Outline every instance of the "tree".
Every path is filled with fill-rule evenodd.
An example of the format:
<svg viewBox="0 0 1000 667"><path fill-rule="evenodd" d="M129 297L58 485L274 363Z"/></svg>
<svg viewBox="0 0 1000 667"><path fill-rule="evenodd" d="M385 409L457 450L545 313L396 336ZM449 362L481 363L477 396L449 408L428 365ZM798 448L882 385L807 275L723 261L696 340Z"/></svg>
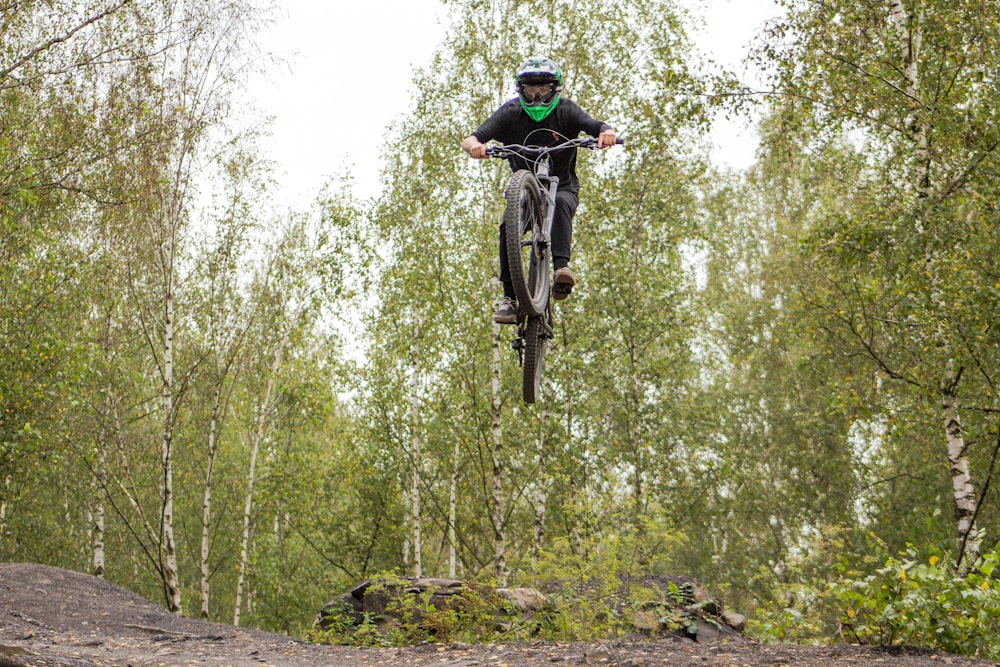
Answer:
<svg viewBox="0 0 1000 667"><path fill-rule="evenodd" d="M773 80L781 101L775 105L784 127L834 174L843 176L843 201L821 212L811 224L807 248L820 280L811 301L836 350L868 358L881 375L883 416L893 426L884 434L888 441L922 432L921 441L930 436L921 425L936 411L938 440L947 456L960 564L971 567L980 551L977 524L984 510L974 481L980 471L979 494L991 483L991 448L979 446L995 435L994 340L981 314L994 303L993 228L988 221L996 204L988 183L995 181L997 139L994 132L993 79L983 74L996 69L992 46L1000 26L996 10L963 3L894 3L787 3L788 19L775 26L759 57L774 63ZM906 470L907 475L925 475L923 470ZM845 167L863 165L852 175Z"/></svg>
<svg viewBox="0 0 1000 667"><path fill-rule="evenodd" d="M825 338L809 302L827 277L817 273L800 246L817 212L828 213L842 200L845 171L831 173L822 162L814 162L780 124L767 121L760 130L768 148L752 168L743 173L717 173L707 180L703 302L706 308L699 354L703 384L694 400L693 414L703 436L683 473L687 479L684 503L708 528L684 531L689 540L683 556L684 568L718 584L733 606L764 609L775 597L783 606L782 596L811 577L825 577L835 560L864 547L866 496L879 487L863 444L879 433L878 373L856 357L844 355Z"/></svg>
<svg viewBox="0 0 1000 667"><path fill-rule="evenodd" d="M169 610L179 613L183 611L174 526L174 443L182 401L194 367L176 369L177 318L184 313L183 290L185 247L196 192L194 180L207 143L213 138L208 133L229 114L229 94L238 81L245 56L240 50L251 15L251 7L238 3L196 8L185 4L168 2L151 9L150 18L162 26L148 46L151 52L163 54L157 64L141 74L149 78L147 88L156 93L146 101L151 129L162 133L161 151L143 156L144 196L131 211L145 234L132 238L138 252L130 254L129 289L148 347L149 363L158 378L159 409L157 415L161 431L162 502L157 523L158 563ZM182 49L169 48L176 42L184 45Z"/></svg>
<svg viewBox="0 0 1000 667"><path fill-rule="evenodd" d="M469 572L487 568L499 581L529 570L536 526L557 526L541 519L529 500L537 497L546 514L565 517L566 507L585 502L605 484L617 486L619 474L638 462L633 489L636 507L647 506L647 481L661 495L670 483L656 471L666 470L674 445L655 433L673 409L683 410L683 392L660 387L665 367L675 367L677 387L689 383L695 371L685 347L691 336L691 289L681 259L685 240L695 236L693 191L702 169L693 154L663 148L693 141L707 119L698 97L677 96L678 91L697 90L696 76L683 64L688 52L680 13L669 3L640 1L613 4L551 2L451 4L455 28L427 70L416 75L417 96L413 112L392 130L394 151L385 168L385 192L373 216L386 246L387 267L368 329L372 338L366 417L379 447L395 454L408 480L421 480L402 502L410 507L420 497L423 544L448 542ZM527 54L543 51L560 62L568 73L567 94L637 138L624 154L582 155L579 162L585 173L575 262L584 267L584 288L557 311L557 339L547 362L546 377L544 415L519 401L520 369L501 353L509 330L490 327L488 303L495 298L497 230L509 168L501 164L471 163L456 150L461 140L512 93L511 74ZM555 485L555 479L580 465L589 469L576 486ZM617 458L604 455L613 441L628 443L627 455ZM619 359L631 358L630 381L618 383ZM419 382L414 386L410 359L419 358ZM400 410L403 404L420 417L419 427ZM415 431L422 446L419 462L412 455ZM469 489L455 506L450 500L458 487ZM419 330L402 313L420 312ZM544 457L525 444L544 442ZM621 524L607 521L603 527L615 533ZM428 525L440 525L440 532L429 538ZM423 570L435 567L424 552ZM539 492L559 488L559 496ZM582 348L597 343L594 354Z"/></svg>
<svg viewBox="0 0 1000 667"><path fill-rule="evenodd" d="M0 251L3 255L0 283L2 320L0 382L5 388L0 399L0 477L7 480L46 460L51 441L57 439L66 408L59 395L69 391L87 363L68 322L75 316L75 305L86 299L89 277L86 230L97 204L104 199L102 168L119 156L113 149L95 155L88 150L101 132L94 113L100 104L91 87L107 68L97 59L97 53L128 59L128 40L104 30L123 10L127 1L93 3L86 14L79 11L50 12L43 2L24 2L5 8L0 35L5 47L0 59L0 126L5 127L0 143ZM2 495L11 487L4 483Z"/></svg>
<svg viewBox="0 0 1000 667"><path fill-rule="evenodd" d="M203 364L206 377L196 382L196 387L206 387L205 403L209 406L205 436L205 479L202 506L200 563L201 577L201 617L209 619L211 582L213 567L211 554L214 520L212 503L215 486L215 473L224 429L230 422L230 403L241 381L250 357L250 338L263 305L246 291L246 269L256 262L250 251L252 239L260 235L258 216L266 209L264 198L267 192L266 169L256 158L253 144L226 158L223 171L225 177L217 222L209 232L214 235L204 240L207 247L199 253L205 258L195 269L194 283L205 287L196 293L193 309L192 343L203 351L195 355L208 360Z"/></svg>
<svg viewBox="0 0 1000 667"><path fill-rule="evenodd" d="M249 561L254 498L259 456L272 459L273 453L267 449L273 429L281 427L274 420L282 389L295 370L293 353L297 350L299 341L307 338L321 323L329 306L347 298L349 294L345 278L350 260L355 260L364 250L353 228L358 214L349 199L337 200L341 193L331 190L318 199L315 210L305 214L292 214L270 251L254 286L261 299L254 346L260 356L245 391L246 413L250 419L245 436L249 444L249 458L243 511L240 555L233 624L239 625Z"/></svg>

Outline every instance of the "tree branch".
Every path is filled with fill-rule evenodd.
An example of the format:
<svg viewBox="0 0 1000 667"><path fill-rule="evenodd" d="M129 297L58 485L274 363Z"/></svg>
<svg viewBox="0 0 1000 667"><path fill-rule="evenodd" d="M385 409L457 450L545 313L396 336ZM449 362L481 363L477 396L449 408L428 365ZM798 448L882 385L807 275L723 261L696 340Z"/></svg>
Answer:
<svg viewBox="0 0 1000 667"><path fill-rule="evenodd" d="M119 10L126 5L133 1L131 0L122 0L118 4L99 13L94 15L77 26L73 28L63 35L53 38L32 50L28 53L20 58L7 68L0 71L0 79L5 78L40 53L56 45L67 41L72 38L75 34L92 24Z"/></svg>

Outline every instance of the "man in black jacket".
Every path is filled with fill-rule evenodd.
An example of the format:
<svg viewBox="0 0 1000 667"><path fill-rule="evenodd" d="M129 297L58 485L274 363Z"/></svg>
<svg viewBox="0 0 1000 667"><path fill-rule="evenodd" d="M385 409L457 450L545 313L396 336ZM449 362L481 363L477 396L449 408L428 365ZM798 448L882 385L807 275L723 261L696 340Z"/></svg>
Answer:
<svg viewBox="0 0 1000 667"><path fill-rule="evenodd" d="M515 78L518 97L510 100L500 107L463 141L461 148L472 157L479 159L487 158L486 143L492 140L505 144L552 146L577 137L582 132L598 138L598 148L605 148L615 145L618 135L609 124L597 121L572 100L560 96L563 86L563 75L558 65L546 57L531 57L519 69ZM576 172L576 149L572 148L552 153L551 174L559 178L551 237L551 246L554 272L553 297L558 300L565 299L577 281L569 266L573 217L578 205L579 181ZM494 323L512 324L517 322L517 305L507 263L503 226L500 227L500 276L504 292L503 302L493 316ZM510 160L512 170L530 168L524 160L516 157Z"/></svg>

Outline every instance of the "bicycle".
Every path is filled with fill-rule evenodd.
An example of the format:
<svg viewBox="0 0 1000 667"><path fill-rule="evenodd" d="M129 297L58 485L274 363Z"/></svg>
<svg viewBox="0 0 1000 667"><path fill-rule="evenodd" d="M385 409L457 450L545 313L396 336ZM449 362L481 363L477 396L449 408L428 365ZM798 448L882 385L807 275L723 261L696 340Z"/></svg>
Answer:
<svg viewBox="0 0 1000 667"><path fill-rule="evenodd" d="M597 149L597 140L589 137L568 140L549 147L514 144L490 146L485 151L492 157L507 159L517 155L532 165L532 169L521 169L514 172L506 189L506 206L503 216L503 223L509 270L518 304L517 334L511 345L516 352L523 371L522 394L525 403L534 403L539 396L544 352L547 342L554 337L553 319L550 305L551 281L551 258L550 237L555 208L555 199L559 178L550 174L550 153L569 148ZM616 143L624 144L620 137Z"/></svg>

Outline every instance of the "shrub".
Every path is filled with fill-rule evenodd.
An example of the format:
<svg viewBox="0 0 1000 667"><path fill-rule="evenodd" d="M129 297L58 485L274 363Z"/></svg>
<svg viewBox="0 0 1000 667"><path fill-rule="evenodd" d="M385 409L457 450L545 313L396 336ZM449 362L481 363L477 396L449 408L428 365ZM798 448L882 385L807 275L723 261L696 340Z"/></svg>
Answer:
<svg viewBox="0 0 1000 667"><path fill-rule="evenodd" d="M868 575L849 571L829 586L840 605L842 633L845 640L865 644L891 645L903 644L992 659L1000 659L1000 588L993 576L999 557L997 551L986 554L971 572L964 574L957 573L953 560L947 556L934 555L922 559L913 545L909 546L897 556L885 556L883 566Z"/></svg>

